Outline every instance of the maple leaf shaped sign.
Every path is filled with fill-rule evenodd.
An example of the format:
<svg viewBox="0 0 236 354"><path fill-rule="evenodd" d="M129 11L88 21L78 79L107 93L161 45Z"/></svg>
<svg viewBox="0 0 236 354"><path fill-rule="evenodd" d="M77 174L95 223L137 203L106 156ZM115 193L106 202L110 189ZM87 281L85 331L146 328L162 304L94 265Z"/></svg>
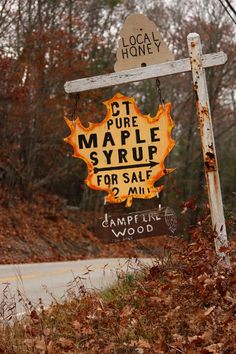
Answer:
<svg viewBox="0 0 236 354"><path fill-rule="evenodd" d="M132 198L153 198L162 190L163 186L154 187L154 183L164 175L174 170L172 169L166 169L164 165L164 160L172 149L175 144L171 137L171 132L174 125L170 115L171 104L167 102L164 106L160 105L156 116L152 118L150 115L142 115L137 107L134 97L130 98L118 93L111 99L104 102L107 108L107 114L104 120L100 123L90 123L88 128L84 127L78 117L74 122L64 118L71 131L71 135L64 140L72 145L74 150L74 157L81 158L86 162L88 169L88 176L84 182L91 188L98 190L103 190L107 192L106 201L110 203L120 203L126 200L126 206L132 206Z"/></svg>

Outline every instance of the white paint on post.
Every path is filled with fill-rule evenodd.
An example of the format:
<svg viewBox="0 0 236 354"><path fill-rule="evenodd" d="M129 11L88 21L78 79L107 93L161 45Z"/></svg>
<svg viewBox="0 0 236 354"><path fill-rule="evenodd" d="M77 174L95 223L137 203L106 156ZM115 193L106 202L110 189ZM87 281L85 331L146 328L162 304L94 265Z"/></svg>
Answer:
<svg viewBox="0 0 236 354"><path fill-rule="evenodd" d="M207 184L209 202L213 229L215 233L215 246L217 255L223 260L226 265L230 265L230 261L224 250L225 247L228 247L228 243L225 222L222 199L220 183L214 139L213 131L210 108L207 86L205 72L203 65L203 59L201 43L199 34L194 33L190 33L187 38L192 71L193 83L197 101L197 110L199 122L203 154L206 180Z"/></svg>
<svg viewBox="0 0 236 354"><path fill-rule="evenodd" d="M89 90L94 89L107 87L145 80L147 79L160 77L191 71L191 67L189 58L173 61L160 64L152 65L146 67L142 67L109 74L92 77L88 78L84 78L66 82L64 86L66 92L69 93L80 92ZM224 64L227 60L227 55L223 52L216 53L208 54L202 56L202 64L204 68L220 65Z"/></svg>

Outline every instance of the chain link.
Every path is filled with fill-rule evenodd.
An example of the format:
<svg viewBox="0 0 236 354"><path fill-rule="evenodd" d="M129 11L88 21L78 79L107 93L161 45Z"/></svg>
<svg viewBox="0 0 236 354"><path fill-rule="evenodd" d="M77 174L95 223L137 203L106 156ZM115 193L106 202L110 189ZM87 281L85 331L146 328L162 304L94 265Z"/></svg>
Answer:
<svg viewBox="0 0 236 354"><path fill-rule="evenodd" d="M80 96L78 92L75 96L75 102L73 111L72 115L72 119L74 122L76 115L77 110L78 108L78 103Z"/></svg>
<svg viewBox="0 0 236 354"><path fill-rule="evenodd" d="M162 107L165 107L165 101L162 95L160 84L160 81L157 77L156 79L156 86L159 97L160 104L164 106Z"/></svg>

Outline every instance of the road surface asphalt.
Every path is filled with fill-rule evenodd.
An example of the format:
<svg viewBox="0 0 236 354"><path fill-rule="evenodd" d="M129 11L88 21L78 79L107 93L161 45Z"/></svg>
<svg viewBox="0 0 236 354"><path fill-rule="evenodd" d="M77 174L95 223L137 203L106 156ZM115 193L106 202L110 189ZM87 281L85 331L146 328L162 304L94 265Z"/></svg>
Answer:
<svg viewBox="0 0 236 354"><path fill-rule="evenodd" d="M8 265L0 265L0 317L7 318L9 309L12 305L16 304L16 308L10 311L12 313L16 312L19 316L30 310L31 304L36 307L40 306L40 300L46 308L53 302L60 302L73 296L79 296L82 283L88 291L103 289L115 282L121 276L126 272L137 270L145 264L151 264L153 260L149 259L130 260L122 258L118 259L96 259L49 263L20 264Z"/></svg>

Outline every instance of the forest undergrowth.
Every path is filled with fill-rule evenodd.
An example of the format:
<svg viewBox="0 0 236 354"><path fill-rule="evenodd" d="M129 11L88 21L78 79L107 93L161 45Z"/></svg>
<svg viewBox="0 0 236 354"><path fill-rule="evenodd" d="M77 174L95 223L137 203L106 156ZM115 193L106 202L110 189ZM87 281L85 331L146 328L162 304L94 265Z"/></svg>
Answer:
<svg viewBox="0 0 236 354"><path fill-rule="evenodd" d="M231 261L231 267L222 267L215 254L213 237L207 219L191 232L191 242L187 241L182 238L167 238L162 244L164 253L155 259L151 267L143 266L142 270L137 273L119 273L117 285L98 293L92 293L86 291L79 277L75 278L73 284L74 293L62 304L54 303L49 309L45 309L42 303L37 308L26 303L27 310L24 318L19 320L8 310L0 328L0 352L7 354L17 354L96 353L136 353L140 354L153 353L161 354L170 353L217 353L236 353L235 339L236 335L236 254L235 250L236 242L235 235L231 235L230 248L223 250L229 254ZM232 218L230 228L234 230L235 222Z"/></svg>

